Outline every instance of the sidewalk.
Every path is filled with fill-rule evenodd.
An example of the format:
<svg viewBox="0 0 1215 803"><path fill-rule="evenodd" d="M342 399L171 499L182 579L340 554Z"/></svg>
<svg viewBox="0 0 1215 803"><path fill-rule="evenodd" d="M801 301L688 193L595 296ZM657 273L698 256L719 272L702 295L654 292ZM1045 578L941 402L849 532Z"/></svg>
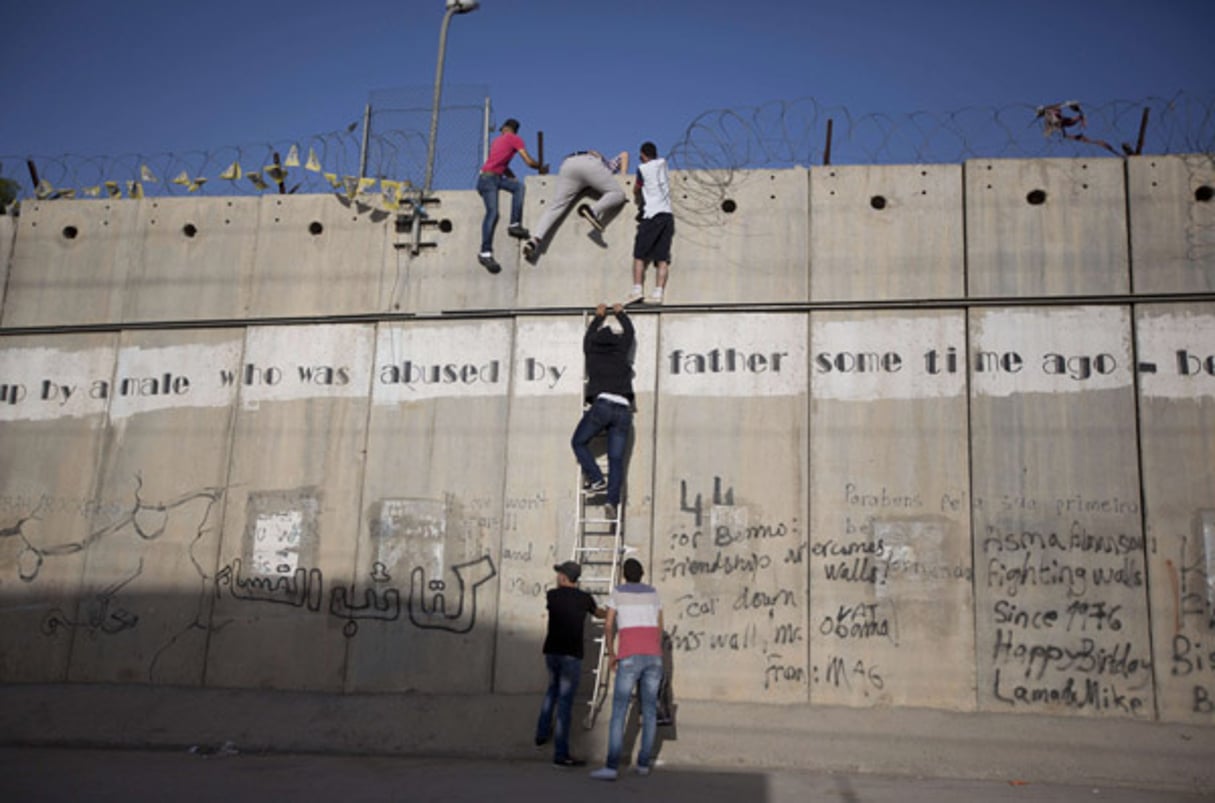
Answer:
<svg viewBox="0 0 1215 803"><path fill-rule="evenodd" d="M660 765L648 778L626 772L614 783L591 780L587 769L559 770L543 760L485 761L330 755L237 753L205 756L182 751L110 750L0 747L0 800L16 803L195 803L291 800L296 802L344 800L352 803L402 801L440 801L447 803L535 800L568 800L583 803L644 799L708 803L803 803L807 801L840 801L846 803L974 803L1094 801L1104 803L1188 803L1212 799L1211 795L1166 791L1008 782L914 779L791 771L708 770Z"/></svg>

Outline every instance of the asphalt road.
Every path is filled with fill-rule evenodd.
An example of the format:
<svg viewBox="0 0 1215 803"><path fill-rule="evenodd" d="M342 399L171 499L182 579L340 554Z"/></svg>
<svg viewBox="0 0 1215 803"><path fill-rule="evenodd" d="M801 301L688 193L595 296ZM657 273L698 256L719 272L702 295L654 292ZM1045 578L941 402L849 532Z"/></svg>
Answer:
<svg viewBox="0 0 1215 803"><path fill-rule="evenodd" d="M349 803L416 801L452 803L498 801L569 801L577 803L630 800L707 803L803 803L818 801L849 803L1025 803L1087 801L1108 803L1177 803L1215 800L1215 795L1161 790L1023 783L1017 780L977 781L885 777L772 770L754 771L658 766L649 777L639 777L625 770L615 783L590 779L592 767L559 770L544 760L505 762L347 755L274 754L210 751L208 755L179 751L0 747L0 801L7 803L173 803L287 800L297 803L340 800Z"/></svg>

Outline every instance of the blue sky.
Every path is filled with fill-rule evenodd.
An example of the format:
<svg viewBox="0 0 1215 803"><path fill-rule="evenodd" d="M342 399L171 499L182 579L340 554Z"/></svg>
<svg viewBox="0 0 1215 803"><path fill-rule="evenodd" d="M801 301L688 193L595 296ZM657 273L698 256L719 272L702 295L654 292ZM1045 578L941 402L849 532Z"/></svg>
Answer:
<svg viewBox="0 0 1215 803"><path fill-rule="evenodd" d="M1215 3L1210 0L1019 0L883 0L822 3L806 0L603 0L483 0L478 11L453 18L448 38L445 84L487 86L497 121L516 116L528 143L543 129L549 162L574 149L633 150L646 138L668 153L698 115L808 97L855 114L938 114L971 107L1033 106L1072 98L1093 105L1176 95L1215 98L1211 48ZM5 174L25 179L12 158L162 153L296 139L341 129L359 118L372 90L410 86L429 100L445 0L210 0L205 3L170 0L12 1L0 13L5 69L0 88L0 156Z"/></svg>

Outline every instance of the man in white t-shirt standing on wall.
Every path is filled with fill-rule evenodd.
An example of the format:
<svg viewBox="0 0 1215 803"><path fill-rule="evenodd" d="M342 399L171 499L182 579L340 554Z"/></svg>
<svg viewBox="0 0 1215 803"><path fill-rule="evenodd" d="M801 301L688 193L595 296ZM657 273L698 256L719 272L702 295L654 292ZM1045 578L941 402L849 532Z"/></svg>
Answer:
<svg viewBox="0 0 1215 803"><path fill-rule="evenodd" d="M634 303L644 300L644 276L646 265L651 262L656 265L656 278L650 301L655 304L662 304L668 276L672 242L675 228L670 196L669 175L665 159L659 158L654 143L647 141L640 146L640 162L634 187L635 200L640 209L637 219L638 225L634 243L633 286L626 303Z"/></svg>
<svg viewBox="0 0 1215 803"><path fill-rule="evenodd" d="M638 685L641 710L641 742L634 770L638 775L648 775L651 771L657 724L657 700L663 674L662 636L663 620L660 598L655 588L641 582L644 572L641 563L632 557L623 562L622 571L625 581L614 588L608 601L604 637L616 671L606 766L591 772L591 778L616 781L623 740L624 725L633 688Z"/></svg>

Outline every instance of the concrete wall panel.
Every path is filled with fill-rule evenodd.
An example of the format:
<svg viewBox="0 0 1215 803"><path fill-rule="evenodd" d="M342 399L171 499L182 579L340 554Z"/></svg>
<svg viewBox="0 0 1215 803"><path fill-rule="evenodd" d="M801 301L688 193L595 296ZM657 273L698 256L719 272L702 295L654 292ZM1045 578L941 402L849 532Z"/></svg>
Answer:
<svg viewBox="0 0 1215 803"><path fill-rule="evenodd" d="M502 552L500 545L513 327L508 319L479 322L385 325L379 329L373 378L373 398L352 613L348 690L415 690L445 693L490 691L498 590L498 566L505 561L528 560L528 550Z"/></svg>
<svg viewBox="0 0 1215 803"><path fill-rule="evenodd" d="M478 262L484 206L479 194L471 191L435 193L440 202L428 210L433 219L450 224L450 230L445 232L438 225L423 228L422 241L435 246L422 248L417 256L411 256L412 235L408 228L394 235L395 242L402 247L389 254L389 261L397 266L390 285L394 311L398 301L403 309L414 312L438 312L446 310L507 309L517 305L515 296L522 269L531 267L521 261L520 241L507 236L510 196L503 192L500 196L500 218L495 234L493 254L503 269L496 275L488 273Z"/></svg>
<svg viewBox="0 0 1215 803"><path fill-rule="evenodd" d="M959 297L964 296L962 173L961 165L856 166L815 167L810 170L811 205L810 222L810 296L813 301L911 299Z"/></svg>
<svg viewBox="0 0 1215 803"><path fill-rule="evenodd" d="M542 692L547 682L541 654L546 622L545 591L555 584L553 564L571 558L575 535L576 495L580 486L579 472L568 442L581 414L584 370L582 354L583 320L571 316L520 319L516 324L513 358L514 370L509 419L503 516L499 614L494 676L496 692Z"/></svg>
<svg viewBox="0 0 1215 803"><path fill-rule="evenodd" d="M774 171L681 171L672 173L672 200L675 211L676 231L667 301L679 304L764 302L794 302L807 300L809 288L809 179L805 169ZM652 275L646 287L652 286Z"/></svg>
<svg viewBox="0 0 1215 803"><path fill-rule="evenodd" d="M1215 725L1215 587L1215 341L1215 304L1153 305L1140 308L1136 326L1140 372L1140 432L1151 594L1153 658L1159 718L1168 721Z"/></svg>
<svg viewBox="0 0 1215 803"><path fill-rule="evenodd" d="M98 471L99 497L119 502L94 511L90 532L105 533L84 553L85 569L80 602L75 611L69 681L201 685L214 585L229 454L231 428L244 332L235 330L173 331L124 332L120 342L111 390L104 459Z"/></svg>
<svg viewBox="0 0 1215 803"><path fill-rule="evenodd" d="M108 390L114 367L115 336L111 334L11 337L0 342L0 679L6 682L56 682L66 679L68 657L74 628L101 626L108 599L102 594L90 599L97 616L81 621L76 615L87 554L111 535L107 529L94 529L94 514L100 510L118 516L131 509L131 498L111 498L98 494L96 473L103 443Z"/></svg>
<svg viewBox="0 0 1215 803"><path fill-rule="evenodd" d="M965 163L968 292L971 297L991 297L1123 293L1129 289L1125 183L1121 159L972 160Z"/></svg>
<svg viewBox="0 0 1215 803"><path fill-rule="evenodd" d="M249 329L240 376L240 406L236 423L205 681L208 686L266 687L339 691L343 688L348 617L340 601L354 598L356 544L375 337L373 326L319 325L310 327L263 327Z"/></svg>
<svg viewBox="0 0 1215 803"><path fill-rule="evenodd" d="M807 428L807 315L772 315L700 315L663 319L659 363L658 420L655 439L655 490L654 553L647 573L662 595L666 627L673 645L673 684L678 698L776 702L809 698L805 508Z"/></svg>
<svg viewBox="0 0 1215 803"><path fill-rule="evenodd" d="M811 446L810 635L813 681L811 701L824 704L922 706L967 710L975 708L974 630L966 412L965 321L963 312L883 313L812 313L811 342Z"/></svg>
<svg viewBox="0 0 1215 803"><path fill-rule="evenodd" d="M3 304L10 268L10 263L16 231L16 218L6 214L0 214L0 311L3 311Z"/></svg>
<svg viewBox="0 0 1215 803"><path fill-rule="evenodd" d="M260 202L255 198L231 198L213 199L168 197L146 200L140 205L138 227L143 245L139 260L129 277L124 306L123 321L152 321L242 317L247 313L255 253L260 229Z"/></svg>
<svg viewBox="0 0 1215 803"><path fill-rule="evenodd" d="M106 323L117 322L122 318L128 279L143 247L138 228L140 201L57 200L24 204L18 222L2 321L6 327Z"/></svg>
<svg viewBox="0 0 1215 803"><path fill-rule="evenodd" d="M618 212L605 217L605 231L598 233L576 213L576 207L583 202L593 203L597 196L585 193L572 203L567 214L557 222L547 235L539 257L532 261L524 260L519 265L518 306L535 307L566 306L578 307L603 301L608 303L623 302L631 286L632 249L636 228L634 217L638 208L632 202L634 176L617 176L627 200ZM533 231L550 202L557 175L528 177L524 224Z"/></svg>
<svg viewBox="0 0 1215 803"><path fill-rule="evenodd" d="M1066 309L977 310L971 316L973 538L976 569L976 634L980 709L1047 714L1151 718L1154 712L1144 544L1140 504L1129 309L1118 307L1079 307Z"/></svg>
<svg viewBox="0 0 1215 803"><path fill-rule="evenodd" d="M1215 187L1215 163L1209 155L1133 157L1127 160L1131 257L1134 290L1139 293L1208 292L1215 288L1215 199L1211 196Z"/></svg>
<svg viewBox="0 0 1215 803"><path fill-rule="evenodd" d="M353 202L337 195L262 196L252 290L249 297L249 314L256 317L352 314L382 309L386 269L393 218L387 211L362 201Z"/></svg>

